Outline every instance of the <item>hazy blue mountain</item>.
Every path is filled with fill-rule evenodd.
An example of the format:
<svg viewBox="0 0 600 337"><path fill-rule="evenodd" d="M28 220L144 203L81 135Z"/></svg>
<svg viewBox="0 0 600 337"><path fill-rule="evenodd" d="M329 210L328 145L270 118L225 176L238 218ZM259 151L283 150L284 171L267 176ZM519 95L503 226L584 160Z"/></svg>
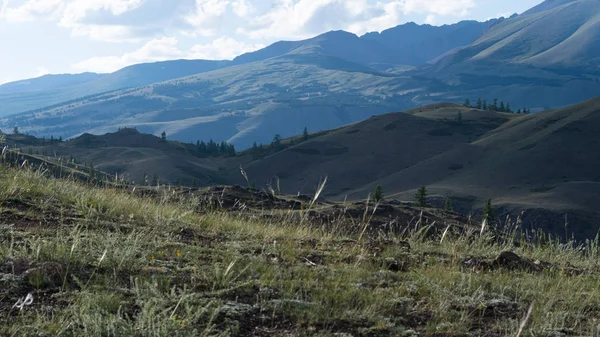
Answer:
<svg viewBox="0 0 600 337"><path fill-rule="evenodd" d="M0 85L0 94L5 94L26 92L46 90L53 90L80 84L92 81L102 77L105 74L88 73L74 74L45 75L40 77L11 82Z"/></svg>
<svg viewBox="0 0 600 337"><path fill-rule="evenodd" d="M413 22L401 25L385 30L380 33L374 32L365 34L361 39L376 41L390 49L394 54L396 58L396 63L416 66L421 65L434 59L443 54L456 48L468 45L476 40L488 29L493 25L503 21L500 19L495 19L484 22L472 21L463 21L455 24L439 26L423 25L418 25Z"/></svg>
<svg viewBox="0 0 600 337"><path fill-rule="evenodd" d="M34 135L53 135L68 138L85 132L102 133L124 127L134 127L143 132L157 134L166 131L170 138L194 142L199 139L227 140L242 148L251 146L254 141L266 143L270 142L274 134L290 135L300 133L305 126L314 131L333 128L365 119L372 115L411 106L409 99L393 93L404 90L402 78L378 72L364 65L331 56L308 52L288 54L262 61L235 66L142 87L102 94L33 112L11 116L0 121L4 128L17 125L24 131Z"/></svg>
<svg viewBox="0 0 600 337"><path fill-rule="evenodd" d="M48 75L38 79L26 80L5 84L7 89L3 90L0 85L0 116L33 110L80 98L105 92L141 86L214 70L228 65L229 61L185 60L175 60L169 61L139 64L127 67L113 73L101 75L94 74L88 75L59 75ZM38 90L16 90L15 87L20 87L20 83L30 83L36 83ZM57 87L55 83L63 84Z"/></svg>
<svg viewBox="0 0 600 337"><path fill-rule="evenodd" d="M386 63L389 64L397 64L398 58L392 50L384 45L374 40L362 39L356 35L345 31L332 31L313 38L301 41L293 42L285 41L276 43L261 50L239 56L232 62L235 64L242 64L251 62L262 61L272 58L288 54L303 54L326 55L368 66L372 64Z"/></svg>
<svg viewBox="0 0 600 337"><path fill-rule="evenodd" d="M243 54L231 61L181 60L141 64L130 66L113 73L93 78L86 82L80 82L75 85L49 86L41 88L34 93L30 91L0 91L0 116L34 110L106 92L142 86L215 70L230 66L264 61L273 58L287 55L288 60L295 62L307 62L320 65L327 69L337 69L370 72L395 70L417 65L443 53L471 42L495 20L482 23L468 21L440 27L425 25L406 24L377 34L368 34L362 37L343 31L332 31L304 41L281 41L255 52Z"/></svg>
<svg viewBox="0 0 600 337"><path fill-rule="evenodd" d="M333 31L322 34L316 37L300 41L280 41L260 50L242 55L233 60L233 64L242 64L252 62L261 61L291 53L304 53L308 50L362 64L380 69L402 65L418 66L456 48L470 44L492 25L501 20L495 19L486 22L464 21L456 24L437 27L429 25L418 25L411 22L380 32L368 33L360 37L354 34L343 31Z"/></svg>
<svg viewBox="0 0 600 337"><path fill-rule="evenodd" d="M175 60L171 61L166 61L133 65L122 69L102 77L92 82L87 83L82 89L91 94L105 92L113 90L137 87L191 75L210 71L218 69L228 65L229 61L193 60Z"/></svg>

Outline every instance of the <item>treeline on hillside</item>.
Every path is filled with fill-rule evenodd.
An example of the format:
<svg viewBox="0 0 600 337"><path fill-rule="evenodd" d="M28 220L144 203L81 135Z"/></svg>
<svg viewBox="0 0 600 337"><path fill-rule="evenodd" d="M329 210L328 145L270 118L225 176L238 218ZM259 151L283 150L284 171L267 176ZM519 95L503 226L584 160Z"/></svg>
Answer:
<svg viewBox="0 0 600 337"><path fill-rule="evenodd" d="M200 141L196 141L196 150L198 155L204 157L211 156L215 157L228 156L236 156L236 151L234 145L228 143L224 141L219 144L210 139L208 142Z"/></svg>
<svg viewBox="0 0 600 337"><path fill-rule="evenodd" d="M473 106L470 99L466 99L463 105L466 107L479 109L480 110L484 110L497 112L501 112L521 114L529 114L531 111L527 108L520 109L520 108L516 111L513 110L508 102L500 101L497 99L493 99L492 103L488 103L487 100L480 97Z"/></svg>
<svg viewBox="0 0 600 337"><path fill-rule="evenodd" d="M221 143L217 143L211 139L207 142L197 140L196 145L196 154L202 157L206 157L213 156L211 157L236 156L236 151L234 145L223 141ZM167 138L166 132L163 131L160 137L163 142L166 142Z"/></svg>
<svg viewBox="0 0 600 337"><path fill-rule="evenodd" d="M306 126L303 131L302 135L289 138L289 140L284 144L281 134L275 134L271 143L267 146L254 142L252 147L250 151L255 154L262 154L273 151L273 150L278 151L282 150L290 146L296 145L308 140L309 138L309 134Z"/></svg>

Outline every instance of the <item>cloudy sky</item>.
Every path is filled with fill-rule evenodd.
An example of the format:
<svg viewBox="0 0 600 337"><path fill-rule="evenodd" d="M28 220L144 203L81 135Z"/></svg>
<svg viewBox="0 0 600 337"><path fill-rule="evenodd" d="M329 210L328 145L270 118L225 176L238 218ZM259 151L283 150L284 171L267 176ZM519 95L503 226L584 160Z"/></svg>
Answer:
<svg viewBox="0 0 600 337"><path fill-rule="evenodd" d="M467 19L485 20L490 18L520 13L543 0L0 0L0 83L52 73L111 72L131 64L181 58L230 59L242 53L261 48L278 40L292 40L306 38L331 30L343 29L360 35L370 31L378 31L411 21L439 25Z"/></svg>

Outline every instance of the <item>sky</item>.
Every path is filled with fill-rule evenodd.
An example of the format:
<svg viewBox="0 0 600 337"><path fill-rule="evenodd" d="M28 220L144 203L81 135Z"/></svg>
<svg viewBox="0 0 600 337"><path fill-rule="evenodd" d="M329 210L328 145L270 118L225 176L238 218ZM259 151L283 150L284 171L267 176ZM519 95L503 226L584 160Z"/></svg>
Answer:
<svg viewBox="0 0 600 337"><path fill-rule="evenodd" d="M0 83L41 76L50 73L112 72L131 64L177 59L231 59L245 52L257 50L279 40L295 40L307 38L332 30L345 30L360 35L373 31L379 31L412 21L421 24L443 25L465 20L483 20L520 13L538 4L543 0L0 0Z"/></svg>

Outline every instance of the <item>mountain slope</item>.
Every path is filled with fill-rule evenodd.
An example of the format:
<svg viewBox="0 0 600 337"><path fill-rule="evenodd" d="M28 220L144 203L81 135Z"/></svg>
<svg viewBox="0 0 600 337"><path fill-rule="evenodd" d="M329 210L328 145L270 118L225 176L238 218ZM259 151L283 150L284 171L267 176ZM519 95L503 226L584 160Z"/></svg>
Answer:
<svg viewBox="0 0 600 337"><path fill-rule="evenodd" d="M474 98L480 97L499 98L509 101L515 106L528 106L536 111L567 106L597 96L600 92L600 25L600 2L593 0L576 0L564 2L548 2L526 14L507 19L491 27L479 39L468 46L452 51L437 59L435 63L419 70L418 75L433 80L428 89L440 100L450 100L458 96ZM440 82L447 86L439 86Z"/></svg>
<svg viewBox="0 0 600 337"><path fill-rule="evenodd" d="M376 41L394 51L397 58L396 63L417 66L424 64L454 49L468 45L476 40L488 29L502 20L498 19L494 19L485 22L471 21L463 21L455 24L442 26L420 25L413 23L409 23L385 30L380 33L377 32L365 34L361 39Z"/></svg>
<svg viewBox="0 0 600 337"><path fill-rule="evenodd" d="M213 66L220 69L193 76L123 91L89 97L29 113L4 119L2 124L5 128L17 125L35 136L51 135L69 138L85 132L100 133L111 132L122 126L137 126L141 131L156 134L166 131L172 138L187 141L215 139L227 140L244 149L254 142L268 143L276 133L286 136L298 135L305 126L312 131L326 130L362 120L372 115L412 107L415 94L426 90L423 86L427 81L385 71L406 65L400 63L416 54L411 41L403 51L397 47L391 48L398 37L400 26L376 38L373 34L359 38L355 34L339 31L330 32L308 40L293 42L279 42L259 51L242 55L231 62L234 66L226 67L227 63L208 63L207 68L193 70L199 74ZM421 33L429 37L426 43L430 44L448 34L464 33L464 27L487 27L490 23L465 22L460 24L441 27L406 25L413 35ZM113 84L112 78L129 78L123 74L147 67L153 68L141 71L151 73L161 64L139 65L107 76L78 89L93 93L120 86L142 85L142 81ZM462 40L457 40L439 48L455 48ZM92 122L86 117L91 113L95 114ZM152 82L144 75L145 82ZM153 82L163 79L154 77Z"/></svg>
<svg viewBox="0 0 600 337"><path fill-rule="evenodd" d="M523 15L535 14L541 12L555 8L571 2L578 1L576 0L545 0L545 1L523 13Z"/></svg>
<svg viewBox="0 0 600 337"><path fill-rule="evenodd" d="M506 62L543 67L565 68L572 67L596 68L600 59L600 2L593 0L570 1L563 5L533 14L520 16L496 26L471 46L468 50L476 50L477 54L471 57L471 61L490 62Z"/></svg>
<svg viewBox="0 0 600 337"><path fill-rule="evenodd" d="M43 78L45 84L39 84L37 91L27 90L17 91L13 89L3 90L0 86L0 116L38 109L70 101L105 92L128 88L137 87L218 69L227 65L228 61L184 60L169 61L140 64L127 67L113 73L95 76L91 75L80 75L76 78L91 79L86 81L64 80L65 76L56 79L52 75L38 79L34 83L39 83ZM57 87L60 78L65 85ZM15 83L28 83L32 80L26 80ZM14 88L16 84L12 84L6 88Z"/></svg>
<svg viewBox="0 0 600 337"><path fill-rule="evenodd" d="M410 102L396 92L402 91L403 80L399 77L380 73L366 66L329 56L310 53L299 53L286 55L264 61L235 66L162 83L97 96L37 112L12 116L1 121L5 128L17 125L23 130L33 135L52 135L67 138L86 132L101 134L114 131L119 127L137 127L140 131L157 135L164 131L173 139L188 141L215 139L230 141L240 148L250 147L254 141L268 143L276 133L286 136L300 134L305 126L312 131L330 129L365 119L372 115L410 106Z"/></svg>
<svg viewBox="0 0 600 337"><path fill-rule="evenodd" d="M541 7L530 14L524 14L501 22L491 28L476 41L470 45L459 50L452 52L440 61L437 68L446 67L451 71L462 68L466 63L491 65L496 64L502 64L506 66L519 65L550 69L563 68L581 68L598 73L598 61L600 57L600 2L593 0L572 0L574 1L561 2Z"/></svg>
<svg viewBox="0 0 600 337"><path fill-rule="evenodd" d="M35 78L11 82L0 85L0 94L7 94L25 92L46 90L63 88L75 85L79 85L87 82L92 81L104 76L104 74L88 73L83 73L79 74L46 75L36 78Z"/></svg>
<svg viewBox="0 0 600 337"><path fill-rule="evenodd" d="M278 176L286 191L307 193L304 188L312 189L324 175L330 176L325 194L331 196L341 196L357 188L428 160L440 154L477 140L483 135L515 117L517 115L476 110L453 104L437 104L406 112L385 114L339 129L258 161L248 164L245 168L248 174L259 181L268 181ZM352 194L353 199L359 199L367 196L369 191L362 195ZM462 122L457 118L461 114Z"/></svg>

